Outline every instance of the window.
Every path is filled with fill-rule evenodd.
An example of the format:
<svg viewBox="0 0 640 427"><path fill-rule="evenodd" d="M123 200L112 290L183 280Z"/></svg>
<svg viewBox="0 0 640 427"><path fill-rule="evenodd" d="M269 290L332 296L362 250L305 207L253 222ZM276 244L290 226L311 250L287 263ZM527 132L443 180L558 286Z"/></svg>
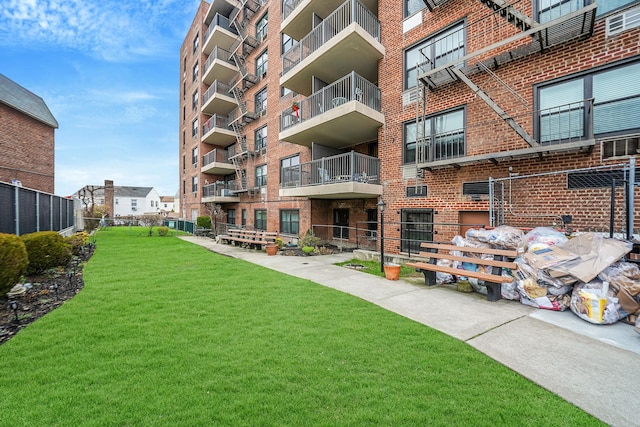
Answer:
<svg viewBox="0 0 640 427"><path fill-rule="evenodd" d="M199 45L199 34L196 34L196 35L193 41L193 53L196 53L197 50Z"/></svg>
<svg viewBox="0 0 640 427"><path fill-rule="evenodd" d="M196 62L193 68L192 76L193 78L193 82L197 81L199 70L199 66L198 62Z"/></svg>
<svg viewBox="0 0 640 427"><path fill-rule="evenodd" d="M260 113L267 110L267 89L266 87L256 93L255 98L255 109L257 113Z"/></svg>
<svg viewBox="0 0 640 427"><path fill-rule="evenodd" d="M195 119L192 123L192 137L196 137L198 134L198 119Z"/></svg>
<svg viewBox="0 0 640 427"><path fill-rule="evenodd" d="M597 11L596 9L597 16L601 16L615 10L620 9L627 5L630 5L636 2L638 0L608 0L606 1L599 1L598 4Z"/></svg>
<svg viewBox="0 0 640 427"><path fill-rule="evenodd" d="M537 89L539 114L537 126L537 139L542 143L551 143L572 138L585 136L587 131L586 126L588 122L588 110L583 100L594 98L593 117L593 133L600 137L629 134L640 132L640 123L636 120L640 115L640 86L636 84L640 77L640 60L633 62L626 62L621 65L598 69L571 79L539 86Z"/></svg>
<svg viewBox="0 0 640 427"><path fill-rule="evenodd" d="M255 186L257 187L261 187L266 186L267 182L267 166L268 165L265 164L258 166L255 169Z"/></svg>
<svg viewBox="0 0 640 427"><path fill-rule="evenodd" d="M464 156L465 152L465 132L464 127L465 119L464 108L427 117L424 123L424 147L421 151L421 156L417 161L424 162L433 161ZM416 162L416 151L417 130L416 121L404 123L403 141L404 139L404 164Z"/></svg>
<svg viewBox="0 0 640 427"><path fill-rule="evenodd" d="M288 88L282 87L281 85L280 90L280 97L283 97L287 95L292 93L292 90Z"/></svg>
<svg viewBox="0 0 640 427"><path fill-rule="evenodd" d="M267 147L267 126L265 125L255 131L255 150L257 151Z"/></svg>
<svg viewBox="0 0 640 427"><path fill-rule="evenodd" d="M267 211L265 210L255 210L254 215L255 215L254 222L254 228L257 230L261 230L266 231L267 229Z"/></svg>
<svg viewBox="0 0 640 427"><path fill-rule="evenodd" d="M198 147L196 147L192 149L191 159L194 166L194 167L197 166L198 162Z"/></svg>
<svg viewBox="0 0 640 427"><path fill-rule="evenodd" d="M409 197L427 197L428 193L427 192L427 186L425 185L421 185L417 186L410 186L406 187L406 196Z"/></svg>
<svg viewBox="0 0 640 427"><path fill-rule="evenodd" d="M186 100L186 82L183 82L183 100Z"/></svg>
<svg viewBox="0 0 640 427"><path fill-rule="evenodd" d="M280 160L280 169L281 173L280 182L285 185L288 183L295 183L299 182L300 171L300 167L293 167L300 165L300 154L294 156L285 158Z"/></svg>
<svg viewBox="0 0 640 427"><path fill-rule="evenodd" d="M480 182L467 182L463 183L463 195L489 195L490 191L489 190L489 181L482 181Z"/></svg>
<svg viewBox="0 0 640 427"><path fill-rule="evenodd" d="M567 179L567 189L573 189L596 188L611 188L615 178L617 188L623 186L625 182L629 178L628 171L620 170L603 170L605 171L581 172L573 172L568 174ZM640 169L636 168L635 173L637 183L640 176Z"/></svg>
<svg viewBox="0 0 640 427"><path fill-rule="evenodd" d="M426 7L424 0L404 0L404 16L405 18L410 16Z"/></svg>
<svg viewBox="0 0 640 427"><path fill-rule="evenodd" d="M299 210L280 210L280 232L285 234L299 235L299 223L300 222L299 215Z"/></svg>
<svg viewBox="0 0 640 427"><path fill-rule="evenodd" d="M119 203L119 199L116 198L115 200L115 204L118 205Z"/></svg>
<svg viewBox="0 0 640 427"><path fill-rule="evenodd" d="M234 209L228 209L227 212L227 224L234 225L236 224L236 210Z"/></svg>
<svg viewBox="0 0 640 427"><path fill-rule="evenodd" d="M247 213L246 209L243 208L241 211L241 225L242 227L246 227Z"/></svg>
<svg viewBox="0 0 640 427"><path fill-rule="evenodd" d="M266 39L267 35L268 25L268 13L265 13L258 21L256 24L256 38L261 41Z"/></svg>
<svg viewBox="0 0 640 427"><path fill-rule="evenodd" d="M131 211L136 211L137 209L137 199L131 199Z"/></svg>
<svg viewBox="0 0 640 427"><path fill-rule="evenodd" d="M193 176L192 179L192 192L195 193L197 192L198 188L198 178L197 176Z"/></svg>
<svg viewBox="0 0 640 427"><path fill-rule="evenodd" d="M198 90L197 90L193 93L192 98L192 109L193 111L197 110L198 106Z"/></svg>
<svg viewBox="0 0 640 427"><path fill-rule="evenodd" d="M260 78L265 77L268 69L268 51L266 50L256 58L256 75Z"/></svg>
<svg viewBox="0 0 640 427"><path fill-rule="evenodd" d="M418 253L420 250L420 243L423 241L433 241L433 209L403 209L401 212L401 251L404 252Z"/></svg>
<svg viewBox="0 0 640 427"><path fill-rule="evenodd" d="M429 67L434 68L453 61L465 55L465 38L464 23L462 22L404 51L404 89L406 90L416 86L418 73L417 64L422 64L426 61L430 64Z"/></svg>
<svg viewBox="0 0 640 427"><path fill-rule="evenodd" d="M183 155L183 161L182 163L183 165L182 170L183 168L183 173L185 173L186 169L186 155Z"/></svg>
<svg viewBox="0 0 640 427"><path fill-rule="evenodd" d="M291 37L285 34L281 34L281 54L285 53L293 47L295 43L295 40Z"/></svg>

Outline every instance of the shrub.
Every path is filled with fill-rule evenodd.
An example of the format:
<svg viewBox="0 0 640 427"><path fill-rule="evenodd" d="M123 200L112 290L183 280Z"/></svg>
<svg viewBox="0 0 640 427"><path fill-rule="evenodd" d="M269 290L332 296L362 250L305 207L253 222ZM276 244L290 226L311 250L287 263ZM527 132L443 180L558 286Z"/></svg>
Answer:
<svg viewBox="0 0 640 427"><path fill-rule="evenodd" d="M284 242L283 242L282 238L278 237L275 240L275 244L277 245L279 250L284 246Z"/></svg>
<svg viewBox="0 0 640 427"><path fill-rule="evenodd" d="M158 228L158 235L161 236L167 236L169 229L167 226L161 226L159 227Z"/></svg>
<svg viewBox="0 0 640 427"><path fill-rule="evenodd" d="M78 232L70 236L64 238L65 242L71 246L72 254L77 256L81 255L81 248L86 245L89 241L89 235L85 231L81 232Z"/></svg>
<svg viewBox="0 0 640 427"><path fill-rule="evenodd" d="M314 252L315 248L312 246L304 246L303 245L302 250L306 255L308 255Z"/></svg>
<svg viewBox="0 0 640 427"><path fill-rule="evenodd" d="M70 262L72 254L70 246L64 240L61 235L54 231L45 231L27 234L22 236L28 255L29 263L27 269L27 274L35 274L57 266L65 266Z"/></svg>
<svg viewBox="0 0 640 427"><path fill-rule="evenodd" d="M196 221L196 225L200 227L202 227L206 229L211 229L211 217L207 216L199 216Z"/></svg>
<svg viewBox="0 0 640 427"><path fill-rule="evenodd" d="M4 296L19 280L26 270L28 263L28 254L24 242L18 236L11 234L6 234L0 233L0 296Z"/></svg>
<svg viewBox="0 0 640 427"><path fill-rule="evenodd" d="M309 246L314 247L318 245L320 241L320 238L316 237L311 230L312 229L308 229L305 234L302 238L301 236L300 242L299 244L304 247L305 246Z"/></svg>

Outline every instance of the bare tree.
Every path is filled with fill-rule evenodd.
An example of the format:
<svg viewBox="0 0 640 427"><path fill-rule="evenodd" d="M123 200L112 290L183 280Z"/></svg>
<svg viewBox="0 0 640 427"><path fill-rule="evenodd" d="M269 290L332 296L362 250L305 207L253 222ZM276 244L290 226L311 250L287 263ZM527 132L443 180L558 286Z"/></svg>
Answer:
<svg viewBox="0 0 640 427"><path fill-rule="evenodd" d="M218 223L222 224L227 214L223 210L221 205L210 202L204 204L206 212L211 219L212 225L212 231L214 239L218 233Z"/></svg>
<svg viewBox="0 0 640 427"><path fill-rule="evenodd" d="M163 220L162 215L158 214L144 214L139 219L140 223L145 226L149 227L149 236L151 237L153 234L153 227L161 225Z"/></svg>
<svg viewBox="0 0 640 427"><path fill-rule="evenodd" d="M96 213L98 205L96 204L95 197L97 191L104 190L104 186L87 185L81 189L78 193L79 198L84 206L83 211L84 226L85 230L90 231L96 229L99 223L100 217L105 209L99 209L100 213Z"/></svg>

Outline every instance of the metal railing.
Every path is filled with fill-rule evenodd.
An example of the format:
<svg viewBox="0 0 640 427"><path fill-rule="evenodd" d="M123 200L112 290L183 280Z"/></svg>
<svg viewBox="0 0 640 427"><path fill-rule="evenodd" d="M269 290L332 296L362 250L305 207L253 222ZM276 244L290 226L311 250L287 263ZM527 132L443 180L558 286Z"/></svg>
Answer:
<svg viewBox="0 0 640 427"><path fill-rule="evenodd" d="M227 96L231 96L229 93L230 88L227 84L217 80L215 80L209 88L204 92L202 99L203 105L207 103L208 100L216 94L221 94Z"/></svg>
<svg viewBox="0 0 640 427"><path fill-rule="evenodd" d="M523 148L523 138L501 118L478 123L458 129L431 135L419 140L416 145L416 155L417 163L425 163L462 157L467 156L511 151L516 149ZM593 98L581 101L562 105L542 110L510 116L510 119L526 128L534 129L533 133L540 144L544 146L566 144L576 142L593 140ZM472 141L472 147L477 147L475 152L470 152L467 141Z"/></svg>
<svg viewBox="0 0 640 427"><path fill-rule="evenodd" d="M216 14L209 25L204 37L205 44L209 37L216 27L219 27L231 32L232 33L237 35L236 29L231 25L230 20L226 17L217 13Z"/></svg>
<svg viewBox="0 0 640 427"><path fill-rule="evenodd" d="M202 197L224 197L235 196L234 192L237 190L235 181L224 182L222 181L218 181L215 183L202 186Z"/></svg>
<svg viewBox="0 0 640 427"><path fill-rule="evenodd" d="M351 24L356 23L360 26L376 40L380 41L380 23L376 16L363 4L358 0L347 0L326 18L282 56L283 74L285 74L299 63L308 57L316 51L323 45Z"/></svg>
<svg viewBox="0 0 640 427"><path fill-rule="evenodd" d="M345 182L359 182L373 184L380 184L380 162L378 158L372 157L352 151L351 152L329 157L325 157L298 165L286 167L281 169L281 187L300 187L331 184Z"/></svg>
<svg viewBox="0 0 640 427"><path fill-rule="evenodd" d="M299 5L304 0L282 0L282 20L284 21Z"/></svg>
<svg viewBox="0 0 640 427"><path fill-rule="evenodd" d="M204 69L206 75L206 72L210 67L215 60L220 60L228 63L235 66L235 64L231 58L231 53L217 46L216 46L211 53L205 63Z"/></svg>
<svg viewBox="0 0 640 427"><path fill-rule="evenodd" d="M203 135L205 135L212 130L216 128L220 128L223 129L228 130L229 119L226 116L222 116L215 114L209 118L203 125Z"/></svg>
<svg viewBox="0 0 640 427"><path fill-rule="evenodd" d="M282 111L280 121L281 130L284 130L320 115L349 101L357 101L377 111L381 111L380 98L381 100L381 92L380 88L354 72L347 75Z"/></svg>
<svg viewBox="0 0 640 427"><path fill-rule="evenodd" d="M203 156L203 161L202 163L203 167L216 162L221 163L230 163L228 150L220 149L214 149Z"/></svg>

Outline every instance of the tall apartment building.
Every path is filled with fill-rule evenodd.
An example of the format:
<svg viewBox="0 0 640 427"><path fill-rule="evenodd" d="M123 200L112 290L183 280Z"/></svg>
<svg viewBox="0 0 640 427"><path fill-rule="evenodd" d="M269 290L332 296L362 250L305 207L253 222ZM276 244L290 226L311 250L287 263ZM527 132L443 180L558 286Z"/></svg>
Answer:
<svg viewBox="0 0 640 427"><path fill-rule="evenodd" d="M375 241L379 200L385 203L385 250L392 252L415 252L420 240L448 240L471 224L498 225L503 223L523 227L570 224L581 229L607 228L613 199L616 227L637 219L622 207L633 191L625 193L620 183L634 179L640 120L640 1L493 0L218 0L202 2L180 52L180 196L183 216L192 218L205 212L204 203L221 204L231 224L294 236L311 228L321 239L343 238L362 246Z"/></svg>

